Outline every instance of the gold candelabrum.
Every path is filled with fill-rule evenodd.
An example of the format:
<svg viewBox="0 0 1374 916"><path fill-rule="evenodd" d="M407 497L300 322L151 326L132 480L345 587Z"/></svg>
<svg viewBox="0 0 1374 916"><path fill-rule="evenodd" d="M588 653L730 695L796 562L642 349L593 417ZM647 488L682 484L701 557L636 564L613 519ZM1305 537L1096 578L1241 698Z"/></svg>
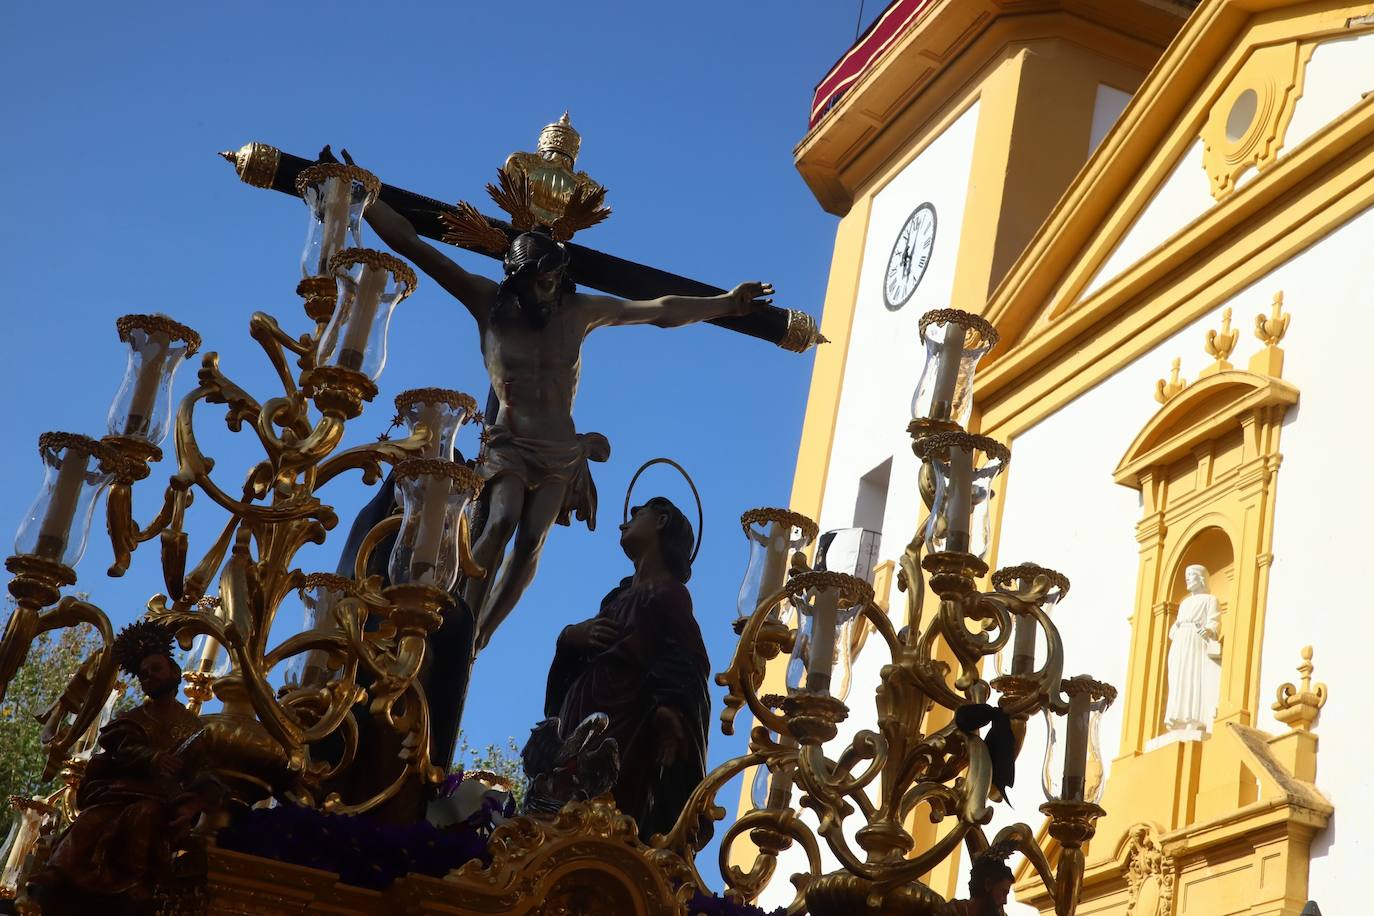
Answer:
<svg viewBox="0 0 1374 916"><path fill-rule="evenodd" d="M229 378L214 352L203 354L194 388L173 408L173 375L202 343L197 332L162 315L125 315L116 322L119 337L131 347L126 374L109 412L107 435L99 439L67 433L44 433L39 440L46 478L6 563L17 607L0 642L0 700L38 635L82 623L96 627L102 643L82 664L45 724L48 775L71 770L77 745L96 728L117 679L110 619L96 604L60 593L77 582L76 569L99 497L108 493L105 512L115 560L108 574L122 576L139 546L158 538L166 591L148 601L148 614L173 630L192 661L183 675L193 711L215 696L223 707L203 716L213 769L243 802L276 795L346 813L376 810L410 783L437 783L447 762L430 760L428 708L419 676L427 635L458 609L450 596L460 570L482 574L467 552L465 510L481 486L471 469L449 460L459 427L477 414L469 395L437 388L404 392L396 409L410 429L406 437L340 449L345 427L377 393L392 310L417 286L414 272L398 258L360 246L360 216L381 187L374 175L353 166L323 163L303 171L298 184L310 218L299 286L310 330L292 335L267 313L252 314L248 326L280 381L280 393L261 401ZM385 520L366 538L356 566L361 572L384 535L397 534L385 589L379 576L349 579L293 567L302 546L323 541L339 519L320 494L335 479L355 469L369 485L381 479L386 465L394 466L403 513ZM227 488L198 441L196 421L211 406L221 406L231 432L251 431L264 452L238 491ZM392 733L401 751L393 772L356 775L359 727L353 708L363 700L381 730ZM161 458L161 442L174 429L175 463L156 516L145 526L133 519L132 490ZM187 509L198 494L225 510L223 526L195 557L184 525ZM267 641L280 607L292 591L300 591L310 616L306 630L272 647ZM331 752L311 756L322 741Z"/></svg>
<svg viewBox="0 0 1374 916"><path fill-rule="evenodd" d="M111 621L96 604L70 595L96 506L104 494L115 577L125 573L138 547L157 538L166 591L148 601L148 614L173 630L190 660L184 673L191 708L217 697L222 708L203 715L211 767L242 803L274 796L342 813L372 812L443 775L430 756L429 715L421 673L428 635L461 607L450 597L459 575L484 576L467 549L466 511L482 485L472 469L449 460L459 428L477 413L472 397L442 388L416 389L395 399L407 436L339 450L345 427L377 393L391 312L417 285L411 269L390 255L360 247L360 215L380 190L376 178L362 169L330 162L304 170L298 188L310 214L299 293L311 328L297 337L261 311L248 324L280 381L281 393L261 402L229 378L213 351L202 356L196 386L173 407L172 379L202 342L194 330L160 315L126 315L115 324L131 355L102 439L50 431L38 439L46 478L6 562L17 607L0 642L0 698L39 634L63 627L92 624L102 640L43 719L48 775L63 774L62 790L29 806L49 821L48 836L75 815L75 788L111 706L116 674ZM756 850L751 868L722 867L729 894L753 901L772 878L781 852L798 844L808 861L791 912L949 913L949 904L919 879L964 843L974 855L1020 851L1048 886L1061 916L1074 913L1103 779L1096 721L1116 692L1088 677L1062 678L1063 645L1048 612L1069 588L1063 575L1030 564L999 570L981 592L993 482L1010 457L1001 443L966 433L976 364L997 340L994 330L975 315L941 309L920 322L928 356L913 404L912 436L928 516L902 557L898 584L908 594L904 626L895 625L863 578L806 566L799 552L818 535L814 522L784 510L751 510L742 519L751 554L736 622L739 646L718 682L728 688L723 730L747 707L756 719L747 753L716 768L694 791L674 828L642 851L678 896L709 887L697 868L702 819L724 817L715 797L733 777L756 768L754 806L724 834L722 863L746 836ZM352 578L297 569L293 558L308 543L322 543L339 519L320 494L328 483L355 469L369 485L380 479L392 465L401 512L380 522L362 539ZM1051 726L1044 812L1061 851L1053 871L1025 823L984 835L1031 716L1042 712ZM848 665L849 625L878 632L891 658L879 675L874 728L858 730L843 748L831 747L850 710L830 684L837 659ZM231 432L251 431L264 451L237 492L222 486L198 440L196 421L207 406L220 406ZM154 519L142 526L133 517L132 491L161 457L161 443L173 429L176 464ZM194 561L184 520L197 493L224 510L225 522ZM299 590L307 612L307 629L271 647L268 638L282 601ZM368 571L372 554L394 534L386 584ZM371 718L368 735L400 753L360 753L360 714ZM769 665L787 653L783 690L762 694ZM923 805L938 830L918 843L913 816ZM937 603L927 615L927 587Z"/></svg>
<svg viewBox="0 0 1374 916"><path fill-rule="evenodd" d="M696 788L672 832L653 839L664 869L699 887L707 887L695 863L700 818L724 816L715 799L728 781L755 767L753 805L724 835L720 859L729 895L753 902L774 876L780 853L796 844L805 855L808 871L792 878L798 890L788 912L916 914L951 913L950 904L920 879L964 844L972 856L1023 854L1048 888L1060 916L1075 913L1083 872L1083 845L1093 836L1103 782L1096 722L1116 691L1088 677L1063 678L1063 644L1049 613L1070 586L1064 575L1029 563L993 573L990 591L980 591L976 581L985 575L991 486L1010 456L995 440L966 433L976 363L996 343L996 331L979 317L952 309L924 315L920 328L928 352L908 427L921 465L919 484L929 514L901 558L898 584L906 593L905 625L898 626L876 602L868 581L845 573L810 569L798 551L816 538L817 526L803 516L777 509L750 510L742 519L751 552L735 626L741 638L730 666L716 680L728 689L721 727L729 735L738 712L746 707L755 718L747 753L719 766ZM985 833L1032 714L1042 713L1051 727L1045 784L1048 831L1061 848L1053 869L1026 823L1005 827L990 839ZM830 689L836 660L847 661L848 625L871 627L883 640L890 660L879 671L872 728L859 729L841 748L831 745L850 710ZM764 694L768 665L788 654L784 692ZM734 845L746 836L754 848L751 868L728 865ZM922 805L936 829L920 844L913 828ZM926 612L927 586L936 605ZM827 869L821 848L834 859Z"/></svg>

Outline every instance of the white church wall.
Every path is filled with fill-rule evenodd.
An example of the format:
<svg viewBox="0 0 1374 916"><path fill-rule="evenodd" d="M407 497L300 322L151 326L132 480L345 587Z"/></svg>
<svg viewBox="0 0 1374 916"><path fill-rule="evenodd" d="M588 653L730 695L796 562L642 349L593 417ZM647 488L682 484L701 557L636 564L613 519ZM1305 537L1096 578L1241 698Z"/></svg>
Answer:
<svg viewBox="0 0 1374 916"><path fill-rule="evenodd" d="M1084 299L1091 296L1186 225L1206 212L1216 202L1211 194L1209 181L1202 164L1203 144L1200 139L1189 146L1112 252L1099 268L1083 294Z"/></svg>
<svg viewBox="0 0 1374 916"><path fill-rule="evenodd" d="M1354 912L1368 896L1348 879L1374 858L1374 846L1361 828L1374 821L1374 781L1367 761L1374 758L1374 730L1370 730L1363 692L1366 687L1365 603L1358 597L1356 576L1373 542L1368 529L1374 514L1374 494L1361 467L1374 447L1367 400L1371 377L1356 336L1374 312L1374 287L1369 282L1369 254L1374 248L1374 210L1370 210L1236 298L1237 314L1247 316L1275 290L1283 289L1291 323L1284 341L1284 376L1300 388L1301 402L1290 411L1281 438L1282 461L1276 490L1275 529L1262 662L1259 727L1279 734L1285 730L1268 709L1280 684L1300 681L1295 669L1302 646L1314 646L1315 679L1329 685L1331 698L1315 731L1320 737L1317 785L1336 807L1330 828L1314 841L1309 877L1310 895L1327 913Z"/></svg>
<svg viewBox="0 0 1374 916"><path fill-rule="evenodd" d="M1328 683L1332 698L1316 731L1322 736L1316 784L1337 807L1333 827L1314 841L1309 895L1330 912L1355 903L1357 889L1339 881L1369 859L1372 849L1351 827L1374 820L1374 781L1365 762L1374 756L1374 733L1365 725L1360 693L1366 648L1359 643L1359 606L1342 571L1357 563L1368 544L1367 520L1374 516L1374 492L1364 486L1355 466L1374 446L1361 399L1369 381L1363 361L1339 347L1341 329L1356 328L1374 308L1374 290L1367 281L1366 259L1374 243L1374 209L1361 215L1015 439L997 559L1000 566L1031 560L1063 571L1072 581L1071 593L1053 614L1065 641L1068 674L1086 672L1121 687L1125 684L1138 556L1134 532L1141 510L1138 492L1115 484L1110 475L1131 441L1157 409L1151 390L1178 355L1189 380L1211 361L1201 349L1206 329L1217 327L1223 307L1233 307L1236 326L1247 331L1277 290L1283 289L1291 323L1286 339L1284 377L1301 389L1301 402L1289 414L1280 445L1283 458L1276 490L1275 534L1262 655L1259 727L1279 735L1286 730L1267 709L1280 683L1295 680L1300 646L1314 644L1317 679ZM1037 720L1029 729L1011 796L1015 810L999 806L989 832L1020 819L1037 825L1045 726ZM1102 747L1109 760L1119 752L1123 695L1102 722ZM1262 344L1246 332L1231 359L1240 368Z"/></svg>
<svg viewBox="0 0 1374 916"><path fill-rule="evenodd" d="M1296 104L1279 158L1292 152L1319 130L1358 103L1374 86L1374 32L1325 42L1316 47L1305 71L1303 93Z"/></svg>

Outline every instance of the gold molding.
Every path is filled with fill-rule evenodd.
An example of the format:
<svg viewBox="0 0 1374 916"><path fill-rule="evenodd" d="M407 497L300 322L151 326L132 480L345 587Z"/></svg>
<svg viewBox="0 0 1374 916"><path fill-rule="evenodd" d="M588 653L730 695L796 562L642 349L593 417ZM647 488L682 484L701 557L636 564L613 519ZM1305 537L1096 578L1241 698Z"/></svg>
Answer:
<svg viewBox="0 0 1374 916"><path fill-rule="evenodd" d="M1238 178L1251 168L1263 171L1274 164L1303 89L1303 77L1317 43L1295 40L1286 44L1255 48L1217 98L1198 136L1204 144L1203 166L1208 175L1213 197L1220 201L1235 190Z"/></svg>
<svg viewBox="0 0 1374 916"><path fill-rule="evenodd" d="M1170 745L1145 755L1122 758L1115 763L1104 804L1109 813L1099 824L1095 849L1085 868L1080 909L1097 913L1120 913L1132 916L1172 916L1176 913L1261 912L1294 916L1307 898L1309 849L1313 836L1327 826L1335 808L1314 786L1316 737L1307 731L1275 737L1260 730L1231 723L1206 742ZM1017 871L1017 900L1050 914L1054 907L1030 868L1023 866ZM1177 809L1161 804L1180 782L1198 792L1194 806ZM1056 846L1042 827L1035 837L1053 863Z"/></svg>

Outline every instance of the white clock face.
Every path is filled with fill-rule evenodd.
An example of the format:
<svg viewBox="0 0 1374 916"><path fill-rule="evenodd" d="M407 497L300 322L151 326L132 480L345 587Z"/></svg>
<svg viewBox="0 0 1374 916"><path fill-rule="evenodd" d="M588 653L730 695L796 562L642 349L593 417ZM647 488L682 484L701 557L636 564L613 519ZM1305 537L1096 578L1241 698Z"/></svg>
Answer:
<svg viewBox="0 0 1374 916"><path fill-rule="evenodd" d="M897 237L887 264L884 282L884 301L887 308L894 311L902 307L910 298L920 283L929 264L935 239L936 225L936 213L933 205L927 202L917 207L906 220Z"/></svg>

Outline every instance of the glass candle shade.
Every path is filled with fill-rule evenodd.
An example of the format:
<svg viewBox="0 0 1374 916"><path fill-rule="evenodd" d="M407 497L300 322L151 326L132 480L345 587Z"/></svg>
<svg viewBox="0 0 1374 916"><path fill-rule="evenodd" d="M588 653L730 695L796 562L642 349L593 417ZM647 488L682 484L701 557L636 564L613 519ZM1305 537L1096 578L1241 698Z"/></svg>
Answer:
<svg viewBox="0 0 1374 916"><path fill-rule="evenodd" d="M299 588L303 609L303 630L337 631L338 626L335 616L335 609L345 598L357 595L356 585L352 580L331 573L310 573L305 576ZM330 679L327 650L312 649L296 655L289 660L285 674L285 681L288 685L315 686L327 683Z"/></svg>
<svg viewBox="0 0 1374 916"><path fill-rule="evenodd" d="M340 163L321 163L303 170L297 178L296 187L310 214L309 227L301 264L303 277L326 276L333 274L329 266L331 258L347 247L361 247L361 221L364 210L375 200L380 189L380 183L376 176L358 167Z"/></svg>
<svg viewBox="0 0 1374 916"><path fill-rule="evenodd" d="M967 552L981 558L987 553L990 537L990 502L994 494L993 481L1005 469L1009 456L1008 448L990 438L954 431L933 434L918 441L914 450L925 466L922 471L933 489L928 517L923 531L927 552Z"/></svg>
<svg viewBox="0 0 1374 916"><path fill-rule="evenodd" d="M74 569L84 552L92 516L99 497L113 476L101 469L101 446L93 439L72 433L50 432L39 436L39 451L46 469L43 484L16 536L15 549L16 554L36 556Z"/></svg>
<svg viewBox="0 0 1374 916"><path fill-rule="evenodd" d="M395 469L396 488L403 511L402 523L389 562L389 576L392 584L421 583L447 592L453 588L459 573L459 525L469 503L480 492L481 482L474 471L462 464L441 459L413 458L401 462Z"/></svg>
<svg viewBox="0 0 1374 916"><path fill-rule="evenodd" d="M925 313L920 320L920 334L926 350L925 360L912 403L912 421L930 421L966 425L971 414L974 376L978 362L997 342L998 334L987 321L976 315L954 309L940 309Z"/></svg>
<svg viewBox="0 0 1374 916"><path fill-rule="evenodd" d="M778 592L786 581L789 560L792 552L810 545L819 531L816 523L802 515L777 508L758 508L746 511L741 517L741 524L749 546L748 563L737 601L737 617L742 619L752 616L761 600Z"/></svg>
<svg viewBox="0 0 1374 916"><path fill-rule="evenodd" d="M830 693L833 670L842 647L841 640L845 624L854 618L873 597L872 586L857 577L831 572L811 572L796 575L791 582L793 589L792 603L798 612L798 625L792 653L786 673L786 684L791 692L800 689Z"/></svg>
<svg viewBox="0 0 1374 916"><path fill-rule="evenodd" d="M14 796L9 802L15 810L13 824L0 854L3 865L0 871L0 886L11 892L18 891L17 886L24 872L25 861L36 846L44 819L53 812L53 808L42 801Z"/></svg>
<svg viewBox="0 0 1374 916"><path fill-rule="evenodd" d="M124 376L107 416L107 430L110 435L137 437L157 447L165 438L171 426L171 392L175 374L182 362L198 350L202 339L195 331L162 315L135 315L121 316L116 323L119 338L131 347Z"/></svg>
<svg viewBox="0 0 1374 916"><path fill-rule="evenodd" d="M461 426L477 415L477 405L474 398L462 392L439 388L407 389L396 396L395 403L397 414L405 424L409 435L414 436L423 429L429 433L429 440L421 453L421 457L449 460L453 458L457 434Z"/></svg>
<svg viewBox="0 0 1374 916"><path fill-rule="evenodd" d="M1055 570L1028 563L1000 569L992 574L991 583L997 591L1040 606L1048 615L1069 591L1069 579ZM1016 615L1012 643L1002 650L998 674L1018 676L1028 676L1036 670L1036 653L1039 625L1031 615Z"/></svg>
<svg viewBox="0 0 1374 916"><path fill-rule="evenodd" d="M231 660L228 653L218 641L206 634L198 634L194 639L190 649L180 653L177 661L184 675L192 673L208 675L213 678L221 677L227 674L231 666ZM220 599L216 596L204 596L196 604L196 612L219 617Z"/></svg>
<svg viewBox="0 0 1374 916"><path fill-rule="evenodd" d="M316 360L318 366L335 366L360 373L375 381L385 366L387 329L395 306L414 291L417 281L414 273L408 265L391 255L367 249L351 248L340 252L331 259L331 267L337 283L337 303L331 319L317 345Z"/></svg>
<svg viewBox="0 0 1374 916"><path fill-rule="evenodd" d="M99 732L114 718L116 705L126 692L124 686L117 682L107 698L99 714L73 746L69 756L79 761L88 761L98 749Z"/></svg>
<svg viewBox="0 0 1374 916"><path fill-rule="evenodd" d="M1044 711L1048 732L1042 778L1042 786L1048 800L1097 803L1100 799L1105 785L1105 776L1100 738L1100 721L1103 713L1115 699L1116 689L1084 675L1062 680L1060 687L1068 700L1066 711L1063 704L1050 704Z"/></svg>

